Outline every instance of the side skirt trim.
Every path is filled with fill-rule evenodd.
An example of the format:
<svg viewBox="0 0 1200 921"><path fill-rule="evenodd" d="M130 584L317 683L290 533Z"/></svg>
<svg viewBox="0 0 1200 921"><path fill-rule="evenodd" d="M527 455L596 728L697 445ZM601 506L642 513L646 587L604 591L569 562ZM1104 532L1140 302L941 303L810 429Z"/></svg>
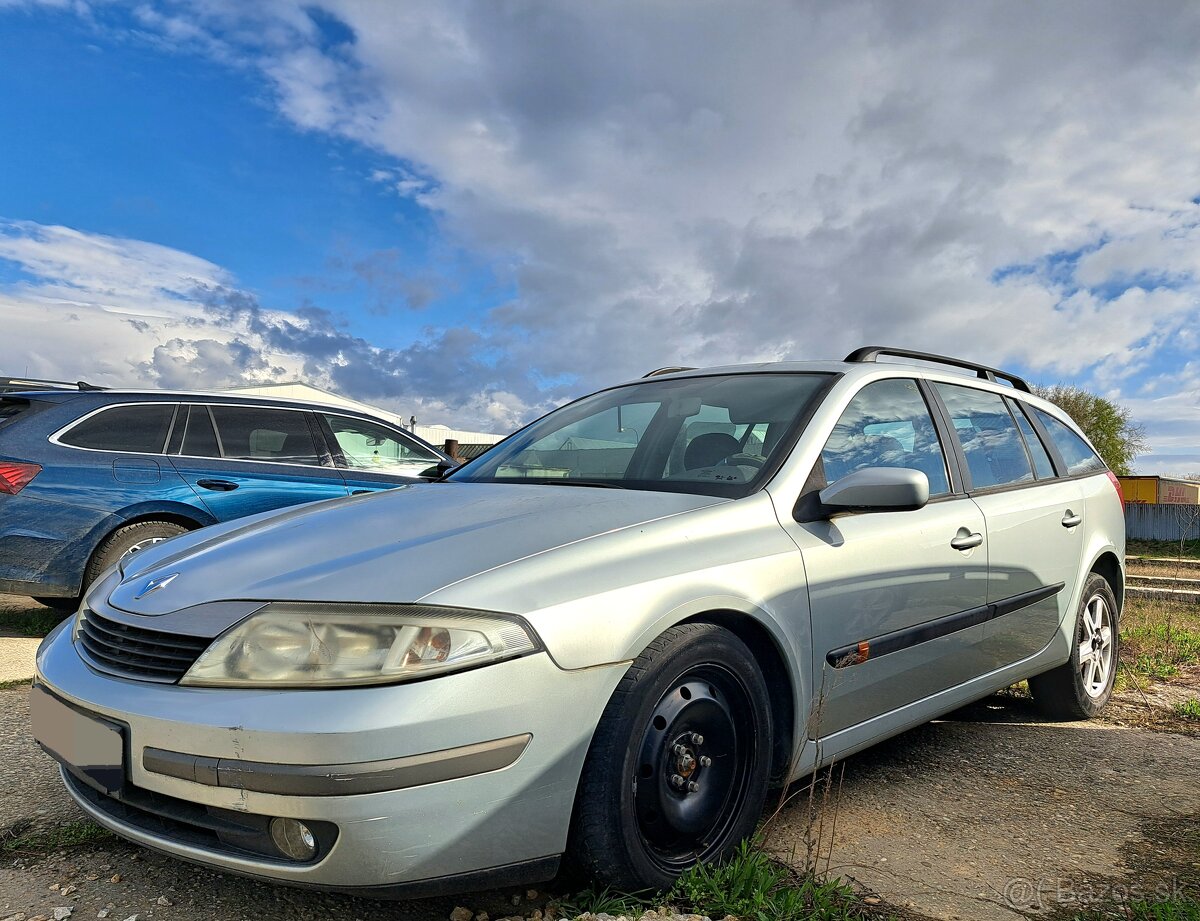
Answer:
<svg viewBox="0 0 1200 921"><path fill-rule="evenodd" d="M946 616L864 640L832 650L826 656L827 663L835 668L843 668L861 664L869 659L895 652L975 626L1022 609L1055 596L1065 587L1065 582L1060 582Z"/></svg>

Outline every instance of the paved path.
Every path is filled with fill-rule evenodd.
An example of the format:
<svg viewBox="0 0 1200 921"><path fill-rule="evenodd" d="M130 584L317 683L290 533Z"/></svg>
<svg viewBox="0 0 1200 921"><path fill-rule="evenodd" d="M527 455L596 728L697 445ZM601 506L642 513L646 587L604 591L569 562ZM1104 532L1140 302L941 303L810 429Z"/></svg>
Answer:
<svg viewBox="0 0 1200 921"><path fill-rule="evenodd" d="M35 638L0 636L0 684L31 680L34 674L34 659L36 651L41 641Z"/></svg>
<svg viewBox="0 0 1200 921"><path fill-rule="evenodd" d="M0 626L0 686L8 683L30 680L34 674L34 657L41 639L24 636L21 631L10 627ZM18 618L36 615L46 616L48 609L30 599L11 595L0 594L0 613Z"/></svg>

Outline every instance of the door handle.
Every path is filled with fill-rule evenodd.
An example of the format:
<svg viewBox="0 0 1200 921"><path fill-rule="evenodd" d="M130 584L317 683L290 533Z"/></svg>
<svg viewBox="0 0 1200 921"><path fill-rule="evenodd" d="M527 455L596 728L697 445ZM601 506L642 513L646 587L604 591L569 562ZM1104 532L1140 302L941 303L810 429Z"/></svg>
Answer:
<svg viewBox="0 0 1200 921"><path fill-rule="evenodd" d="M979 547L983 542L983 535L978 532L967 532L967 528L962 528L956 537L952 539L950 543L951 547L957 550L964 551Z"/></svg>
<svg viewBox="0 0 1200 921"><path fill-rule="evenodd" d="M1082 521L1082 517L1068 509L1061 521L1062 526L1066 528L1070 528L1078 526Z"/></svg>
<svg viewBox="0 0 1200 921"><path fill-rule="evenodd" d="M238 484L230 481L218 479L202 479L197 481L197 485L202 488L214 491L231 491L238 488Z"/></svg>

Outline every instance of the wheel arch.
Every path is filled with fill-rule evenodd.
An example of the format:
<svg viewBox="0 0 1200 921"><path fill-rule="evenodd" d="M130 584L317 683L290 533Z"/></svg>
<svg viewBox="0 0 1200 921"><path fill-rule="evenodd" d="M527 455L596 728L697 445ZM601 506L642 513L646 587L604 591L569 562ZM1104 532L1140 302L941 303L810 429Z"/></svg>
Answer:
<svg viewBox="0 0 1200 921"><path fill-rule="evenodd" d="M773 744L771 774L772 783L784 784L789 780L795 752L796 712L796 688L782 648L774 635L762 622L742 612L726 609L716 609L692 615L679 623L709 623L728 630L744 642L760 666L768 687L773 722L777 728Z"/></svg>
<svg viewBox="0 0 1200 921"><path fill-rule="evenodd" d="M206 526L207 522L199 520L202 516L194 514L186 514L179 512L169 511L145 512L124 520L109 530L105 537L111 535L114 531L124 527L149 521L161 521L180 525L190 531Z"/></svg>
<svg viewBox="0 0 1200 921"><path fill-rule="evenodd" d="M1113 550L1104 550L1093 562L1089 570L1102 576L1109 584L1117 600L1119 609L1123 609L1125 580L1124 573L1120 561Z"/></svg>
<svg viewBox="0 0 1200 921"><path fill-rule="evenodd" d="M129 510L123 510L118 517L109 520L91 539L91 549L87 556L81 575L81 580L85 578L105 541L117 531L128 526L151 521L160 521L179 525L189 531L195 530L216 522L206 513L186 507L180 508L166 505L160 506L156 505Z"/></svg>

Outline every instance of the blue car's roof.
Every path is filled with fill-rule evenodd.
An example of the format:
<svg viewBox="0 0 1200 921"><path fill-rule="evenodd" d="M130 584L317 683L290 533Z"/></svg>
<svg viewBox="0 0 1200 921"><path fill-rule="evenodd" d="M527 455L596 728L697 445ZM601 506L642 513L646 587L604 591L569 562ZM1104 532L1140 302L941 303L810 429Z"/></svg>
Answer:
<svg viewBox="0 0 1200 921"><path fill-rule="evenodd" d="M41 402L65 403L76 400L83 400L96 404L112 402L205 402L238 403L296 408L312 408L333 409L396 424L369 412L336 404L299 399L207 391L105 389L101 390L47 390L15 391L0 394L0 398L36 399Z"/></svg>
<svg viewBox="0 0 1200 921"><path fill-rule="evenodd" d="M111 389L93 390L61 390L17 391L0 393L0 400L15 398L33 400L42 403L65 404L78 401L89 410L111 403L154 402L232 403L304 410L328 410L382 423L397 428L402 427L395 421L357 408L300 399L207 391ZM410 431L409 436L441 454L440 450Z"/></svg>

